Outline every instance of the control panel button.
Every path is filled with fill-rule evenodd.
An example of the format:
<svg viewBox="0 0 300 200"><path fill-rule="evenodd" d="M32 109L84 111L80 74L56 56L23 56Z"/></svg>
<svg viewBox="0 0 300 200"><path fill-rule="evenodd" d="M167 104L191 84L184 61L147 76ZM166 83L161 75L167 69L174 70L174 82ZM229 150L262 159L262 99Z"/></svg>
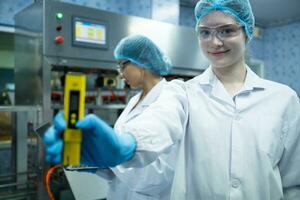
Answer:
<svg viewBox="0 0 300 200"><path fill-rule="evenodd" d="M62 20L63 18L63 13L59 12L57 13L56 14L56 19L58 20Z"/></svg>
<svg viewBox="0 0 300 200"><path fill-rule="evenodd" d="M61 25L57 25L56 29L57 31L61 31L62 30L62 26Z"/></svg>
<svg viewBox="0 0 300 200"><path fill-rule="evenodd" d="M56 44L60 44L64 43L64 37L60 35L55 37L55 42Z"/></svg>

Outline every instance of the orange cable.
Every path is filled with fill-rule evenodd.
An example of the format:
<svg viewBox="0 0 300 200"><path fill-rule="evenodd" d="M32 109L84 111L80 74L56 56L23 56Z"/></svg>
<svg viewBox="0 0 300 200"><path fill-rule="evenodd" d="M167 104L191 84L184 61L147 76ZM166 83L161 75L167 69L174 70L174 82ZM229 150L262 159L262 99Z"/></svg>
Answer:
<svg viewBox="0 0 300 200"><path fill-rule="evenodd" d="M50 200L55 200L53 193L51 191L50 184L51 176L55 170L56 170L62 166L60 165L54 165L54 166L48 169L46 175L46 189L48 194L50 198Z"/></svg>

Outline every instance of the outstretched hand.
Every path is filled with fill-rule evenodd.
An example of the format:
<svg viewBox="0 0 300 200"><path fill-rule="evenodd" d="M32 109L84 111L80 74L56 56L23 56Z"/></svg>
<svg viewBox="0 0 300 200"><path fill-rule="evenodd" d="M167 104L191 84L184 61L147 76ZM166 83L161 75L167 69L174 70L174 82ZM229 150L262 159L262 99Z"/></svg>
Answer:
<svg viewBox="0 0 300 200"><path fill-rule="evenodd" d="M132 135L124 133L120 134L116 133L113 128L112 128L106 123L95 115L94 114L90 114L76 124L77 127L83 130L84 134L83 133L82 149L81 153L83 164L90 164L94 163L97 167L112 167L122 163L130 159L133 155L136 147L136 143L135 139Z"/></svg>
<svg viewBox="0 0 300 200"><path fill-rule="evenodd" d="M123 134L118 134L106 123L95 115L91 113L81 120L77 122L76 127L83 130L83 137L81 145L81 164L91 166L96 166L102 168L112 167L127 161L133 157L136 146L136 141L134 137L130 134L122 133ZM43 139L46 147L46 161L50 163L60 163L62 158L63 144L63 140L61 139L61 135L66 128L66 124L63 113L58 113L54 119L54 123L46 132Z"/></svg>

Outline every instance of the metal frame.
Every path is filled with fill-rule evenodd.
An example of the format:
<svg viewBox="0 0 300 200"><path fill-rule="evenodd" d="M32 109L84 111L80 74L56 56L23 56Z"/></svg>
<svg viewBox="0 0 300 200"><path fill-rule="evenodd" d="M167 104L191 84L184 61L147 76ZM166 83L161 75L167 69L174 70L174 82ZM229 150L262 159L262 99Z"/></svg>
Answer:
<svg viewBox="0 0 300 200"><path fill-rule="evenodd" d="M38 106L0 106L0 112L8 112L13 113L12 118L13 130L12 128L11 155L11 165L13 168L13 173L9 174L1 175L3 179L6 177L13 182L10 182L5 184L1 184L0 188L14 188L21 193L13 194L1 197L0 199L6 198L28 197L37 193L34 191L28 191L27 189L28 184L36 184L34 183L30 183L28 179L27 179L30 174L36 174L38 179L38 183L42 183L42 178L41 167L39 167L33 171L29 171L28 164L28 144L27 140L28 136L28 122L31 121L34 126L38 126L41 122L41 113L42 109ZM40 147L37 146L37 149L40 150ZM29 113L32 114L31 118Z"/></svg>

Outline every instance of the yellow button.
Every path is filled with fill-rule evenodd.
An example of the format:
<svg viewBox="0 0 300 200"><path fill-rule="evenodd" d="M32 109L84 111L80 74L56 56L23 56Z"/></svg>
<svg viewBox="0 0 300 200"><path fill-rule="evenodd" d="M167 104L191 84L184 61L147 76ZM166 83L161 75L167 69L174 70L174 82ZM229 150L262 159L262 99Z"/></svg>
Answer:
<svg viewBox="0 0 300 200"><path fill-rule="evenodd" d="M71 121L72 124L75 124L76 122L75 118L74 120L73 118Z"/></svg>
<svg viewBox="0 0 300 200"><path fill-rule="evenodd" d="M76 118L76 114L74 113L72 113L71 116L72 120L74 118Z"/></svg>

